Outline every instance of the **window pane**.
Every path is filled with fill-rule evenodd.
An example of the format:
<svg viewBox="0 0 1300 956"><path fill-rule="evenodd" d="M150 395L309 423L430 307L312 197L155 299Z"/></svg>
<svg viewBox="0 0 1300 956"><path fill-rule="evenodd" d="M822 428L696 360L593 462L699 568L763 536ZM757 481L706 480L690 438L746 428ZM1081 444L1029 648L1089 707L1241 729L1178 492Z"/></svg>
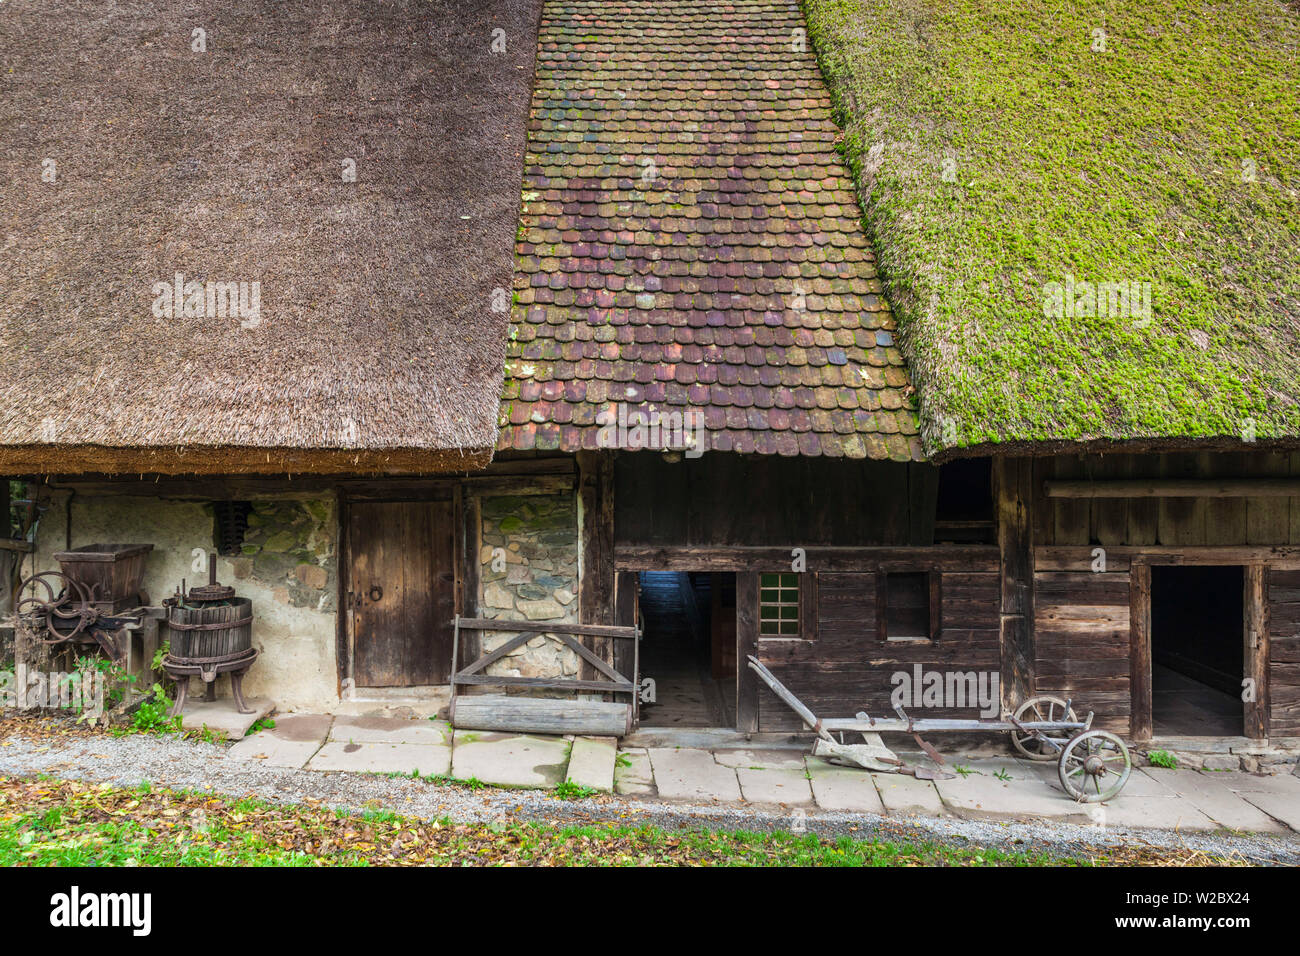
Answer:
<svg viewBox="0 0 1300 956"><path fill-rule="evenodd" d="M791 573L768 573L760 575L759 608L760 634L783 636L796 636L800 635L799 616L799 575Z"/></svg>
<svg viewBox="0 0 1300 956"><path fill-rule="evenodd" d="M903 572L886 574L886 638L892 640L928 640L931 636L929 576L926 572Z"/></svg>

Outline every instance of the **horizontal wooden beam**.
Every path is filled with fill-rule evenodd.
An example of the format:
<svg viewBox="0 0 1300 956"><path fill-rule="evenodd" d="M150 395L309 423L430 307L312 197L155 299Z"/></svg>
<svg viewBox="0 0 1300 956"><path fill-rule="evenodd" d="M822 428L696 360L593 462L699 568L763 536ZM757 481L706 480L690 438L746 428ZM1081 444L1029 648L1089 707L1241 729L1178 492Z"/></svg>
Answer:
<svg viewBox="0 0 1300 956"><path fill-rule="evenodd" d="M451 678L451 684L458 686L513 686L563 690L581 690L616 693L634 693L636 688L631 682L622 682L560 678L534 678L475 674L473 675L456 675Z"/></svg>
<svg viewBox="0 0 1300 956"><path fill-rule="evenodd" d="M1044 485L1045 496L1051 498L1199 498L1260 497L1300 497L1300 479L1284 478L1243 478L1239 479L1153 479L1093 480L1079 479L1045 480Z"/></svg>
<svg viewBox="0 0 1300 956"><path fill-rule="evenodd" d="M898 570L999 571L999 552L995 545L945 545L905 547L810 547L805 549L806 569L813 572ZM792 570L793 547L726 547L634 545L623 544L615 546L615 563L618 570L650 571L655 570L684 571L788 571Z"/></svg>
<svg viewBox="0 0 1300 956"><path fill-rule="evenodd" d="M465 494L483 496L498 494L505 495L558 494L572 492L577 482L573 475L519 475L517 476L483 477L472 476L464 480Z"/></svg>
<svg viewBox="0 0 1300 956"><path fill-rule="evenodd" d="M1154 545L1128 546L1075 545L1071 546L1039 546L1034 549L1034 572L1089 572L1100 555L1093 552L1103 551L1106 572L1126 572L1135 563L1158 565L1236 565L1263 564L1276 568L1300 569L1300 546L1158 546Z"/></svg>
<svg viewBox="0 0 1300 956"><path fill-rule="evenodd" d="M638 633L636 628L610 625L591 625L573 624L551 621L516 621L503 619L463 618L453 619L453 625L462 629L477 630L491 630L505 632L523 632L546 633L623 638L636 638Z"/></svg>
<svg viewBox="0 0 1300 956"><path fill-rule="evenodd" d="M34 547L32 543L25 540L0 537L0 550L5 550L28 553L32 552Z"/></svg>

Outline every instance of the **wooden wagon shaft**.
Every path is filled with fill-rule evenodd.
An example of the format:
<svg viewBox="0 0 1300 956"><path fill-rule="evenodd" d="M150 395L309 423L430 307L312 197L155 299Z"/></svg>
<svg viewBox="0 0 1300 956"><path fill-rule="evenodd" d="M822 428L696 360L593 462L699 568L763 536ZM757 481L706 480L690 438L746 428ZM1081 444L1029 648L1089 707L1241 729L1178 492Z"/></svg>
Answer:
<svg viewBox="0 0 1300 956"><path fill-rule="evenodd" d="M912 719L886 718L876 719L846 718L842 719L823 719L820 724L828 731L873 732L983 731L994 732L1084 730L1090 725L1086 722L1046 721L1023 721L1016 725L1007 720L988 721L976 719L946 718L926 718Z"/></svg>

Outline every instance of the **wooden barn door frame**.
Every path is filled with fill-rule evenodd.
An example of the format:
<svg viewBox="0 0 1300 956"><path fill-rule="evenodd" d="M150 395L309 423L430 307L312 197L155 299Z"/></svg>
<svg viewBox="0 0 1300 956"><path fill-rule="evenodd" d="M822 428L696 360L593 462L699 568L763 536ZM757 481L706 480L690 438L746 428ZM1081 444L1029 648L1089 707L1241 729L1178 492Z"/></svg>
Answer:
<svg viewBox="0 0 1300 956"><path fill-rule="evenodd" d="M336 616L336 686L339 697L343 699L349 681L355 693L352 615L347 596L351 590L351 507L355 504L417 502L450 500L453 529L453 559L455 616L477 612L476 601L466 601L466 594L477 592L476 565L465 560L470 544L474 545L473 554L478 552L476 543L466 538L471 511L477 518L477 501L473 501L474 508L468 507L460 483L442 482L399 482L387 487L381 483L364 483L351 488L340 486L336 490L338 529Z"/></svg>
<svg viewBox="0 0 1300 956"><path fill-rule="evenodd" d="M758 654L758 572L736 571L735 643L737 695L733 729L746 733L758 732L759 677L747 664L746 657ZM669 570L680 572L704 572L717 569L706 567L691 567L689 548L676 552L672 549L664 549L654 567L638 568L629 564L619 564L618 569L618 624L629 624L628 616L636 614L636 599L634 583L638 575L646 571ZM634 720L640 723L639 705Z"/></svg>
<svg viewBox="0 0 1300 956"><path fill-rule="evenodd" d="M1130 736L1136 742L1148 742L1154 737L1153 724L1151 605L1151 569L1153 565L1238 566L1243 570L1243 676L1254 681L1255 700L1243 702L1243 737L1266 740L1268 733L1269 697L1269 619L1267 584L1268 562L1246 561L1220 550L1202 548L1185 551L1135 555L1130 562L1130 678L1131 700Z"/></svg>

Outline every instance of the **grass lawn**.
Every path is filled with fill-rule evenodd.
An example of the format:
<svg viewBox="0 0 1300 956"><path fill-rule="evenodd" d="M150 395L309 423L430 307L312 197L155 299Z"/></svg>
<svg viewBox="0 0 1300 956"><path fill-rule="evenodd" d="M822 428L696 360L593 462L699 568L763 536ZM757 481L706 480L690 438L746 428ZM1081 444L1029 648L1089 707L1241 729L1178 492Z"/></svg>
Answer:
<svg viewBox="0 0 1300 956"><path fill-rule="evenodd" d="M1233 862L1186 853L1127 847L1081 859L1058 859L1031 853L1006 853L995 849L881 841L829 840L810 835L712 831L669 832L652 826L562 826L532 823L468 824L407 818L386 812L346 813L321 807L277 805L251 799L231 799L208 793L166 791L145 785L132 789L59 780L0 777L0 866L420 866L424 865L779 866L981 866L1193 864Z"/></svg>
<svg viewBox="0 0 1300 956"><path fill-rule="evenodd" d="M1120 0L1105 4L1033 0L803 0L811 35L846 129L844 148L860 187L864 209L917 390L927 450L1018 441L1228 436L1236 440L1300 434L1300 116L1297 104L1300 11L1276 0ZM1111 314L1110 298L1089 295L1082 283L1151 283L1151 313ZM1074 309L1052 309L1050 283L1075 283Z"/></svg>

